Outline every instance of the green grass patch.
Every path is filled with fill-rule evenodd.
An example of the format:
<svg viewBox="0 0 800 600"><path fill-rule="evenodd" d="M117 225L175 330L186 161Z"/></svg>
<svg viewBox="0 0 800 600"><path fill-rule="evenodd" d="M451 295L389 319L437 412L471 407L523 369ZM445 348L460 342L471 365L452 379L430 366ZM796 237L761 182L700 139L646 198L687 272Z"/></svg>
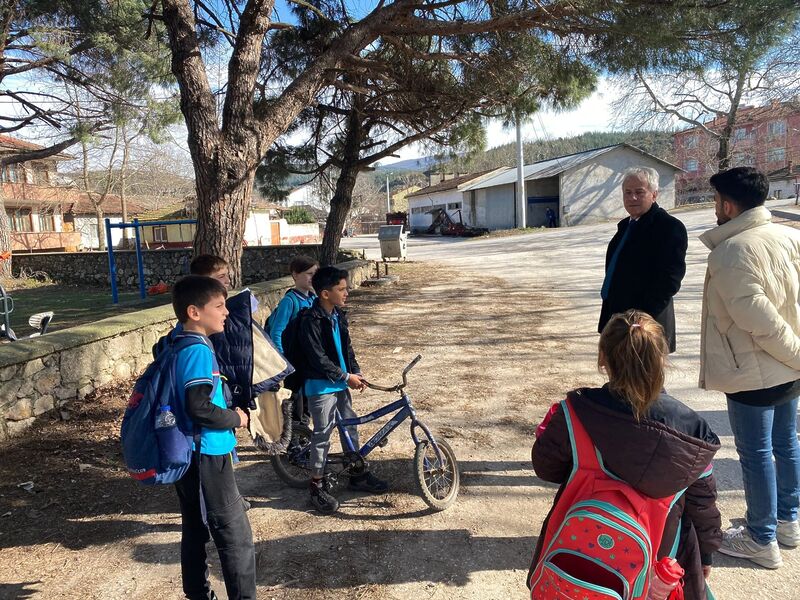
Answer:
<svg viewBox="0 0 800 600"><path fill-rule="evenodd" d="M28 325L28 320L31 315L40 312L53 311L55 314L48 331L54 331L92 322L109 317L166 304L172 300L169 293L149 297L144 300L139 300L138 291L120 293L118 306L112 303L110 289L88 288L46 283L32 287L18 287L7 293L14 299L14 309L10 316L12 328L19 337L30 335L35 330Z"/></svg>

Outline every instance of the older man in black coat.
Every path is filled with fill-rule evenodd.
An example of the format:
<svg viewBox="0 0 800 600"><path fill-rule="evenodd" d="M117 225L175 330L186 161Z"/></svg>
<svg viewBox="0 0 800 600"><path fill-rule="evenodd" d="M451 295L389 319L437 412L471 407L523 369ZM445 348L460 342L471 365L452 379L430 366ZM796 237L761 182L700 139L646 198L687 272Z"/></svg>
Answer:
<svg viewBox="0 0 800 600"><path fill-rule="evenodd" d="M648 313L663 326L672 353L676 349L673 297L679 290L686 270L685 257L688 243L686 229L682 222L669 214L656 203L658 192L658 173L652 168L638 167L625 172L622 186L624 206L630 216L619 222L617 232L608 245L605 264L605 276L601 292L603 301L598 328L600 333L613 315L631 309L637 309Z"/></svg>

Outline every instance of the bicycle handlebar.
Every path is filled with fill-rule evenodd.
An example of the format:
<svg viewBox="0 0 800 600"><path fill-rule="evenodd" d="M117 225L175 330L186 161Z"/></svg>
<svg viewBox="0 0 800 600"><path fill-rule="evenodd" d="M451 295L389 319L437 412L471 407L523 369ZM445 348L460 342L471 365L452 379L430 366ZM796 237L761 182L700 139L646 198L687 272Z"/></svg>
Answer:
<svg viewBox="0 0 800 600"><path fill-rule="evenodd" d="M402 382L393 386L383 386L371 383L365 379L363 379L365 385L369 388L381 391L389 392L400 391L407 386L407 373L422 359L422 355L418 355L402 370Z"/></svg>

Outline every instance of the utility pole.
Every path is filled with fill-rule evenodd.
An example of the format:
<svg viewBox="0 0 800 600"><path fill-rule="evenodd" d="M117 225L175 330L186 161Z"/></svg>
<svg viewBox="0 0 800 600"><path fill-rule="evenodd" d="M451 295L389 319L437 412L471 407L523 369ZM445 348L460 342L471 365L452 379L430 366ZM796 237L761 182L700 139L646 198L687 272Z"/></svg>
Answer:
<svg viewBox="0 0 800 600"><path fill-rule="evenodd" d="M525 189L524 170L524 156L521 131L521 117L517 114L516 121L517 162L517 221L516 226L519 228L525 228L527 223L526 215L527 203L527 197Z"/></svg>
<svg viewBox="0 0 800 600"><path fill-rule="evenodd" d="M391 213L391 201L389 185L389 176L387 173L386 178L386 191L387 209L387 213Z"/></svg>

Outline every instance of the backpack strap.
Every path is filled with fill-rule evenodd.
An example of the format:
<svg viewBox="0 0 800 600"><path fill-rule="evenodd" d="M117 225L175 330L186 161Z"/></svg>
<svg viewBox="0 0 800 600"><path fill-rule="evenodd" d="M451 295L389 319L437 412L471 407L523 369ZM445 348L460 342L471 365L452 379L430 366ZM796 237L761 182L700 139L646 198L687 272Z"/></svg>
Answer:
<svg viewBox="0 0 800 600"><path fill-rule="evenodd" d="M576 414L573 405L575 401L575 397L569 394L566 399L562 401L562 407L566 420L569 433L573 457L573 473L580 468L591 470L604 470L601 461L599 454L592 441Z"/></svg>
<svg viewBox="0 0 800 600"><path fill-rule="evenodd" d="M173 350L175 356L183 350L191 346L199 344L203 344L211 350L212 362L212 385L211 398L215 393L217 388L221 383L222 378L218 361L213 346L208 339L200 335L196 335L191 333L180 332L172 338Z"/></svg>
<svg viewBox="0 0 800 600"><path fill-rule="evenodd" d="M177 356L179 352L189 347L199 344L204 344L211 350L212 360L212 389L210 397L212 398L216 391L217 386L221 385L221 375L219 371L219 367L212 344L202 336L181 332L174 337L172 341L172 349L175 359L171 361L173 370L177 362ZM208 522L207 513L207 507L204 496L202 483L201 464L201 437L200 428L196 426L193 433L194 448L193 459L195 461L198 475L198 495L201 512L201 517L203 524L207 526ZM213 376L216 372L216 378ZM176 392L180 393L181 389Z"/></svg>

